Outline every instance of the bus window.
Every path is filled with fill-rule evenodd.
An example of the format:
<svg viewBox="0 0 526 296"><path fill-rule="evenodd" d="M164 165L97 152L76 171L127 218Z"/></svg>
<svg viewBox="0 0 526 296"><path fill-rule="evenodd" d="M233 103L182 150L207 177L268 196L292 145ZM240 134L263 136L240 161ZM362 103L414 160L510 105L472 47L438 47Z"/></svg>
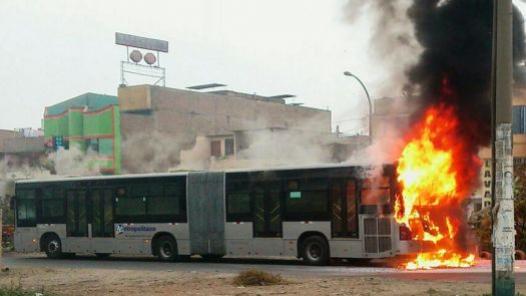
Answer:
<svg viewBox="0 0 526 296"><path fill-rule="evenodd" d="M258 187L254 189L253 197L254 195L254 236L259 236L264 234L266 226L265 211L265 192L262 187Z"/></svg>
<svg viewBox="0 0 526 296"><path fill-rule="evenodd" d="M282 229L281 221L282 223L281 216L281 211L280 194L279 187L275 190L269 190L268 197L268 205L269 219L268 232L277 234L277 236L281 236L281 227Z"/></svg>
<svg viewBox="0 0 526 296"><path fill-rule="evenodd" d="M227 175L226 180L226 214L227 222L247 222L252 221L252 216L251 201L249 189L250 182L247 174L238 175L232 174L234 175Z"/></svg>
<svg viewBox="0 0 526 296"><path fill-rule="evenodd" d="M116 206L116 215L123 217L130 219L131 220L126 222L134 222L133 220L136 218L144 218L146 211L146 196L147 184L135 184L130 186L130 191L120 187L117 191Z"/></svg>
<svg viewBox="0 0 526 296"><path fill-rule="evenodd" d="M65 191L61 188L46 187L41 190L41 195L40 204L41 208L40 211L41 215L39 220L43 223L62 223L64 218L64 205Z"/></svg>
<svg viewBox="0 0 526 296"><path fill-rule="evenodd" d="M227 221L231 222L244 221L250 221L250 211L251 213L250 204L250 196L248 191L240 191L236 192L232 192L227 195Z"/></svg>
<svg viewBox="0 0 526 296"><path fill-rule="evenodd" d="M302 180L289 180L285 189L285 210L286 220L315 220L326 219L328 215L328 204L327 179L304 179Z"/></svg>
<svg viewBox="0 0 526 296"><path fill-rule="evenodd" d="M360 212L366 214L375 214L379 213L388 214L391 208L391 192L389 184L389 178L385 177L379 178L372 178L363 180L360 199Z"/></svg>
<svg viewBox="0 0 526 296"><path fill-rule="evenodd" d="M332 226L332 233L333 237L343 236L345 232L345 216L343 211L345 207L345 201L342 197L342 193L341 182L334 182L331 186L330 192L331 198L331 204Z"/></svg>
<svg viewBox="0 0 526 296"><path fill-rule="evenodd" d="M18 190L16 195L17 221L17 227L25 227L36 226L36 218L35 195L35 190Z"/></svg>
<svg viewBox="0 0 526 296"><path fill-rule="evenodd" d="M390 192L389 188L363 188L361 194L361 204L364 205L382 205L389 204L390 200Z"/></svg>
<svg viewBox="0 0 526 296"><path fill-rule="evenodd" d="M346 209L347 215L346 219L347 223L347 233L351 236L357 236L358 232L358 226L357 205L356 190L356 186L354 181L348 181L346 184L346 189L345 193L346 199Z"/></svg>
<svg viewBox="0 0 526 296"><path fill-rule="evenodd" d="M148 216L162 216L164 215L174 217L180 214L180 203L179 199L184 197L180 187L182 185L175 183L169 183L164 186L164 194L163 191L163 185L159 183L155 184L150 184L150 194L147 199L148 202L147 211Z"/></svg>

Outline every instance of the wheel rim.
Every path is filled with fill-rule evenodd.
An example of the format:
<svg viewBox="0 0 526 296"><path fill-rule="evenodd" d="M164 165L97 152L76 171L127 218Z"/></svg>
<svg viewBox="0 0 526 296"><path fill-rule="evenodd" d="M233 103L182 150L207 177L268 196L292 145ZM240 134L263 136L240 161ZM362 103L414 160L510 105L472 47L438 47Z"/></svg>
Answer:
<svg viewBox="0 0 526 296"><path fill-rule="evenodd" d="M56 253L59 249L60 246L59 245L58 241L54 240L53 240L48 243L48 251L51 253Z"/></svg>
<svg viewBox="0 0 526 296"><path fill-rule="evenodd" d="M171 257L173 254L173 250L172 245L168 242L164 242L161 246L160 251L161 255L166 258L169 257Z"/></svg>
<svg viewBox="0 0 526 296"><path fill-rule="evenodd" d="M320 245L316 243L312 243L307 246L307 256L309 260L314 261L318 261L322 255L322 249Z"/></svg>

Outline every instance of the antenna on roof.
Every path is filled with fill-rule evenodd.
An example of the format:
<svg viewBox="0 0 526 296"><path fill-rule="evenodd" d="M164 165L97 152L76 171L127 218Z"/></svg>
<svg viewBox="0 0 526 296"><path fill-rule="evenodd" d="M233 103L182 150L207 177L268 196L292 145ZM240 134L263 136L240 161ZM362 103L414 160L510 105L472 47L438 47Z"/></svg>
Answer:
<svg viewBox="0 0 526 296"><path fill-rule="evenodd" d="M160 52L167 53L168 51L168 41L143 37L116 32L115 35L115 44L119 45L126 46L127 57L126 61L121 61L121 86L127 86L126 74L131 74L145 77L149 77L157 79L153 84L156 85L161 82L164 87L166 83L166 69L160 66ZM144 54L139 50L152 51L157 53L148 52ZM133 49L130 54L130 47Z"/></svg>

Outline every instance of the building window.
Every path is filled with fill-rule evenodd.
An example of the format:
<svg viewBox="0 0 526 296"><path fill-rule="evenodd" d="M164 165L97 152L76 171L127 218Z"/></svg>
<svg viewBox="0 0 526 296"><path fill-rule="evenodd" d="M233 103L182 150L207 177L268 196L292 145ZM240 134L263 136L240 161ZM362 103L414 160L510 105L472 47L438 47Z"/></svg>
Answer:
<svg viewBox="0 0 526 296"><path fill-rule="evenodd" d="M92 150L90 151L98 152L99 150L99 139L89 139L87 140L86 141L86 149L87 151Z"/></svg>
<svg viewBox="0 0 526 296"><path fill-rule="evenodd" d="M63 137L64 136L53 136L52 139L52 145L54 150L59 150L59 148L68 149L69 149L69 143L68 139Z"/></svg>
<svg viewBox="0 0 526 296"><path fill-rule="evenodd" d="M234 153L234 140L230 138L226 138L228 139L225 139L225 154L226 156L233 155Z"/></svg>
<svg viewBox="0 0 526 296"><path fill-rule="evenodd" d="M218 157L222 156L221 155L221 141L217 140L213 140L215 141L211 141L211 156Z"/></svg>
<svg viewBox="0 0 526 296"><path fill-rule="evenodd" d="M526 106L522 105L523 106L513 106L513 112L512 116L513 120L512 127L513 134L526 134Z"/></svg>

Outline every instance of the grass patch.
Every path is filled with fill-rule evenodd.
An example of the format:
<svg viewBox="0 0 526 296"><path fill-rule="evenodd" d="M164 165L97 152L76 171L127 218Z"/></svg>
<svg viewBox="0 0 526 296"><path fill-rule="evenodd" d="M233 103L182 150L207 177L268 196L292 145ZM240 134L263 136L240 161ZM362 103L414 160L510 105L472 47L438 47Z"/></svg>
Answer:
<svg viewBox="0 0 526 296"><path fill-rule="evenodd" d="M43 288L40 290L31 290L25 289L21 286L20 282L18 285L10 284L12 285L8 287L6 286L0 286L0 296L56 296L56 294L48 293L50 292L45 292Z"/></svg>
<svg viewBox="0 0 526 296"><path fill-rule="evenodd" d="M263 271L255 269L250 269L245 271L240 272L233 280L233 284L237 286L262 286L275 285L286 284L289 283L280 276L282 275L276 274L276 275Z"/></svg>

